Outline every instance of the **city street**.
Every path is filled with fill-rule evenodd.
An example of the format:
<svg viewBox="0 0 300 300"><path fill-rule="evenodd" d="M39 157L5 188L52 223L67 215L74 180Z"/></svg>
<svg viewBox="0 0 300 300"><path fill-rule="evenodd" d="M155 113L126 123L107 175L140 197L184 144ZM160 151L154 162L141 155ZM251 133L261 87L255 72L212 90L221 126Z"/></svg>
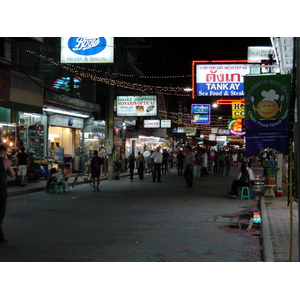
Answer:
<svg viewBox="0 0 300 300"><path fill-rule="evenodd" d="M247 232L250 214L257 209L258 199L248 200L230 199L229 191L232 181L238 176L239 168L232 168L229 176L212 174L208 176L194 179L194 188L187 188L183 177L177 176L177 172L174 168L170 174L162 175L162 183L152 182L152 177L147 173L142 183L136 174L132 183L127 176L117 180L102 180L99 192L93 192L91 187L86 184L76 185L69 193L49 194L42 191L9 197L7 211L3 227L8 244L0 249L0 262L7 262L247 262L262 261L261 228L256 226ZM261 175L261 169L253 167L254 175Z"/></svg>

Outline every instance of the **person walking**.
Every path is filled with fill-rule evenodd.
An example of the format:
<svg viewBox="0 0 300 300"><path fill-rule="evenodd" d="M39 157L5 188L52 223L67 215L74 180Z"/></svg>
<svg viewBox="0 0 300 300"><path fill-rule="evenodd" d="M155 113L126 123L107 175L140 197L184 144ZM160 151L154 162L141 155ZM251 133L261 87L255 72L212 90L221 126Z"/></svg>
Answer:
<svg viewBox="0 0 300 300"><path fill-rule="evenodd" d="M231 165L232 162L230 153L227 153L225 159L225 170L226 176L229 176L229 173Z"/></svg>
<svg viewBox="0 0 300 300"><path fill-rule="evenodd" d="M162 154L159 147L157 147L156 152L155 150L151 156L152 161L153 159L153 182L155 182L157 177L157 182L162 182L161 179L161 170L162 158Z"/></svg>
<svg viewBox="0 0 300 300"><path fill-rule="evenodd" d="M225 156L223 152L221 150L219 157L219 170L218 175L223 175L224 170Z"/></svg>
<svg viewBox="0 0 300 300"><path fill-rule="evenodd" d="M194 157L195 162L194 167L194 178L197 178L201 176L201 169L202 161L202 157L200 152L197 152Z"/></svg>
<svg viewBox="0 0 300 300"><path fill-rule="evenodd" d="M187 185L187 187L192 187L193 185L193 160L192 149L190 146L186 146L186 154L184 160L183 168L184 170L184 177L186 181Z"/></svg>
<svg viewBox="0 0 300 300"><path fill-rule="evenodd" d="M16 156L17 175L20 176L20 184L23 188L25 185L26 178L28 167L28 155L29 154L25 153L25 148L23 145L20 149L20 151Z"/></svg>
<svg viewBox="0 0 300 300"><path fill-rule="evenodd" d="M203 149L202 158L201 174L202 177L206 175L208 178L209 174L208 171L207 172L208 162L208 156L206 151L204 150Z"/></svg>
<svg viewBox="0 0 300 300"><path fill-rule="evenodd" d="M138 151L138 155L136 159L137 165L138 174L140 181L143 181L144 177L145 161L146 163L145 157L139 152Z"/></svg>
<svg viewBox="0 0 300 300"><path fill-rule="evenodd" d="M91 177L93 184L93 190L94 192L99 191L100 180L101 170L101 165L103 164L103 160L102 158L98 156L98 151L96 150L94 150L94 156L91 161ZM96 184L97 182L97 186Z"/></svg>
<svg viewBox="0 0 300 300"><path fill-rule="evenodd" d="M7 199L7 172L14 180L15 176L15 173L12 167L11 168L11 163L9 159L7 159L7 150L4 145L0 145L0 245L1 247L6 245L8 241L5 239L2 227L3 220L5 216L6 211Z"/></svg>
<svg viewBox="0 0 300 300"><path fill-rule="evenodd" d="M130 172L130 182L132 182L134 178L133 177L134 170L135 166L135 156L134 158L133 154L131 154L128 159L129 168Z"/></svg>
<svg viewBox="0 0 300 300"><path fill-rule="evenodd" d="M168 154L167 149L163 149L162 158L162 173L166 174L168 170L168 164L169 152Z"/></svg>
<svg viewBox="0 0 300 300"><path fill-rule="evenodd" d="M151 158L150 160L151 152L147 149L146 149L143 154L144 158L145 158L146 166L147 169L150 170Z"/></svg>
<svg viewBox="0 0 300 300"><path fill-rule="evenodd" d="M182 154L182 150L179 150L179 153L177 155L177 162L178 176L182 176L183 174L183 167L184 157L185 157L183 153Z"/></svg>

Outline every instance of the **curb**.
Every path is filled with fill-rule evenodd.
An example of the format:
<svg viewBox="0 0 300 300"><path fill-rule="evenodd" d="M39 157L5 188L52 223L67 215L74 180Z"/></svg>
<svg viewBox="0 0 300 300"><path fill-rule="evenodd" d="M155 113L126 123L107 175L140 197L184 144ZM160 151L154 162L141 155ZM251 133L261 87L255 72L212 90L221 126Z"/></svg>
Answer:
<svg viewBox="0 0 300 300"><path fill-rule="evenodd" d="M265 197L261 195L260 201L260 205L262 222L261 222L263 242L263 261L266 262L274 262L274 253L273 246L271 238L269 223L267 215L267 212L265 202Z"/></svg>
<svg viewBox="0 0 300 300"><path fill-rule="evenodd" d="M12 196L16 196L18 195L30 193L34 192L45 191L45 186L41 186L43 187L35 187L31 188L23 189L8 191L7 193L8 197ZM129 176L129 174L125 173L121 174L120 173L120 178ZM78 181L77 184L84 184L87 182L82 181ZM108 177L106 176L100 179L102 180L100 181L104 180L108 180ZM134 175L137 175L137 173L134 173ZM116 179L111 179L114 180Z"/></svg>

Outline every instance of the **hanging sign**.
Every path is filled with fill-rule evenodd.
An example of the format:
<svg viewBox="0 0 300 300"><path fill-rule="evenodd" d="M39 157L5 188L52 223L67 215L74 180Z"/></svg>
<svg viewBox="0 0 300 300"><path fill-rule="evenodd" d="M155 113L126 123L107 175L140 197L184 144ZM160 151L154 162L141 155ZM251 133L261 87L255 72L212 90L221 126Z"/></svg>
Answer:
<svg viewBox="0 0 300 300"><path fill-rule="evenodd" d="M288 154L288 135L289 125L291 82L291 75L276 75L266 76L262 75L260 76L245 76L245 99L246 97L245 114L246 142L246 155L249 157L256 154L267 147L273 148L285 154Z"/></svg>

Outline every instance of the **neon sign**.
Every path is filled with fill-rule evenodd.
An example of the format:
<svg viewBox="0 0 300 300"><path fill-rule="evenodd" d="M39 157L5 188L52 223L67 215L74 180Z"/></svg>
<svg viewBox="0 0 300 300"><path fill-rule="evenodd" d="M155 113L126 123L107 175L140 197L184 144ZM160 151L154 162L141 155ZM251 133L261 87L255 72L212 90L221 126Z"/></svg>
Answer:
<svg viewBox="0 0 300 300"><path fill-rule="evenodd" d="M243 135L246 133L242 131L242 119L237 119L235 120L231 120L233 121L229 122L228 128L229 128L231 134L236 135Z"/></svg>

